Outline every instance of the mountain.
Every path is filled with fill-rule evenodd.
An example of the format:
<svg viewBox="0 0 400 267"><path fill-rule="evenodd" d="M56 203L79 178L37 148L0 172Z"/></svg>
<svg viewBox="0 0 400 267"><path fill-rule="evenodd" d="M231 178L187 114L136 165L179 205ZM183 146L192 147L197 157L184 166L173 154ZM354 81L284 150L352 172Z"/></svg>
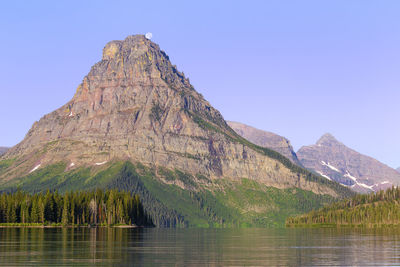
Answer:
<svg viewBox="0 0 400 267"><path fill-rule="evenodd" d="M347 147L336 139L330 134L324 134L315 145L301 147L297 154L298 158L305 167L327 178L327 179L336 181L358 192L367 192L376 191L400 184L400 173L384 164L368 156L363 155Z"/></svg>
<svg viewBox="0 0 400 267"><path fill-rule="evenodd" d="M0 156L6 153L9 148L7 147L0 147Z"/></svg>
<svg viewBox="0 0 400 267"><path fill-rule="evenodd" d="M22 141L0 158L0 189L4 191L20 189L32 192L42 191L48 188L62 192L73 190L93 189L97 187L129 190L140 195L143 206L155 225L165 227L182 225L203 226L250 226L283 225L286 216L305 212L337 199L352 195L351 191L335 182L330 181L297 166L275 151L254 145L234 132L228 125L219 111L215 109L193 87L187 78L172 65L166 53L156 44L141 35L133 35L122 41L111 41L104 47L102 60L95 64L79 86L69 102L35 122Z"/></svg>
<svg viewBox="0 0 400 267"><path fill-rule="evenodd" d="M400 167L395 170L399 172L400 172Z"/></svg>
<svg viewBox="0 0 400 267"><path fill-rule="evenodd" d="M273 133L257 129L253 127L240 123L231 121L227 121L228 125L238 134L244 138L257 145L263 147L271 149L283 155L289 159L295 164L302 166L295 153L291 144L289 140L283 137Z"/></svg>

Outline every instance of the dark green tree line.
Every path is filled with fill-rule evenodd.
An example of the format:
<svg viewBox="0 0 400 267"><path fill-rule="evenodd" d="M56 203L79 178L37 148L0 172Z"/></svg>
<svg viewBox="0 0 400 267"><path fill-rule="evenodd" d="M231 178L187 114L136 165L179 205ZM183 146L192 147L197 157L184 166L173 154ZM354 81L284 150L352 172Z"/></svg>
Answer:
<svg viewBox="0 0 400 267"><path fill-rule="evenodd" d="M83 192L69 192L63 195L56 192L47 191L46 193L30 194L20 191L12 193L4 193L0 195L0 223L32 223L49 224L53 223L65 225L106 225L123 224L152 225L151 221L145 213L138 195L129 193L125 191L111 190L104 191L99 189L98 190Z"/></svg>
<svg viewBox="0 0 400 267"><path fill-rule="evenodd" d="M286 226L313 225L330 225L367 226L400 225L400 187L393 187L384 191L368 194L359 194L349 199L334 203L317 211L312 211L306 214L286 219Z"/></svg>

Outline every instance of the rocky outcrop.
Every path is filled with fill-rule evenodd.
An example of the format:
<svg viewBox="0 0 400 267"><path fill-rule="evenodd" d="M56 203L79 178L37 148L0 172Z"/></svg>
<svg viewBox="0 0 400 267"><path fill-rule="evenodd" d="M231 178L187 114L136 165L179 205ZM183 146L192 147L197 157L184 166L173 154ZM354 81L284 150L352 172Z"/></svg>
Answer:
<svg viewBox="0 0 400 267"><path fill-rule="evenodd" d="M13 164L0 173L0 182L5 182L61 161L67 163L67 171L87 165L95 168L117 159L138 162L151 168L158 167L181 170L187 173L204 175L214 181L220 178L228 178L234 180L245 178L253 179L266 185L281 188L297 187L318 193L339 196L345 191L335 183L325 183L322 178L311 176L302 169L293 166L268 150L248 144L229 127L220 113L215 109L193 88L188 79L171 64L167 55L157 45L141 35L128 36L124 41L112 41L104 47L102 60L94 65L77 89L72 99L62 107L46 115L33 125L22 142L9 150L2 158L13 160Z"/></svg>
<svg viewBox="0 0 400 267"><path fill-rule="evenodd" d="M281 154L291 160L296 165L302 166L295 153L291 144L289 140L285 138L274 133L262 130L240 123L231 121L227 121L228 125L238 134L244 138L257 145L267 148L271 149Z"/></svg>
<svg viewBox="0 0 400 267"><path fill-rule="evenodd" d="M9 148L7 147L0 147L0 156L6 153Z"/></svg>
<svg viewBox="0 0 400 267"><path fill-rule="evenodd" d="M376 191L400 184L400 173L386 165L368 156L363 155L347 147L336 139L330 134L324 134L315 145L307 146L302 147L297 153L300 161L305 167L327 178L327 179L336 181L358 192L367 192Z"/></svg>

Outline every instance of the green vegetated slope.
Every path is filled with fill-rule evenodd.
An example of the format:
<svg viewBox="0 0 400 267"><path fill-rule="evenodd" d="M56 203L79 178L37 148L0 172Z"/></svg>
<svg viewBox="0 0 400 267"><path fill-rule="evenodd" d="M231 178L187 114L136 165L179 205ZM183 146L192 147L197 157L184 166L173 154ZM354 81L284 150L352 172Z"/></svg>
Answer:
<svg viewBox="0 0 400 267"><path fill-rule="evenodd" d="M47 189L57 190L61 193L72 191L90 190L100 187L106 189L114 188L122 190L127 190L139 195L144 208L154 224L159 227L250 227L283 226L287 217L307 212L315 208L321 208L323 204L332 202L336 199L329 196L316 194L296 188L288 189L279 189L262 185L253 180L245 179L235 181L223 179L212 181L202 175L194 176L175 170L170 170L163 168L152 168L129 162L112 162L100 170L93 168L81 168L64 173L67 164L63 163L48 166L24 177L22 177L2 186L1 191L14 191L18 188L21 190L33 193L43 191ZM185 189L171 183L173 182L184 184Z"/></svg>
<svg viewBox="0 0 400 267"><path fill-rule="evenodd" d="M341 201L322 208L316 211L312 211L306 214L288 218L285 225L292 227L301 227L334 226L351 226L374 227L400 225L400 188L396 187L393 187L389 189L366 195L357 195L352 198Z"/></svg>

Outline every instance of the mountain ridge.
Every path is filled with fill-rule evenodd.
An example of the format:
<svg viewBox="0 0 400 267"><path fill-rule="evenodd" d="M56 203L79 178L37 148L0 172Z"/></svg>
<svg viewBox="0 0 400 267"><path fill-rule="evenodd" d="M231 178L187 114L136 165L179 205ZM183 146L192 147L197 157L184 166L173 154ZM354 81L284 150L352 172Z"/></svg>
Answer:
<svg viewBox="0 0 400 267"><path fill-rule="evenodd" d="M262 147L268 148L273 150L281 154L286 157L290 160L297 165L302 166L289 140L286 138L271 132L265 131L242 123L231 121L227 121L228 125L239 135L253 143Z"/></svg>
<svg viewBox="0 0 400 267"><path fill-rule="evenodd" d="M0 156L6 153L7 152L9 148L7 147L0 147Z"/></svg>

